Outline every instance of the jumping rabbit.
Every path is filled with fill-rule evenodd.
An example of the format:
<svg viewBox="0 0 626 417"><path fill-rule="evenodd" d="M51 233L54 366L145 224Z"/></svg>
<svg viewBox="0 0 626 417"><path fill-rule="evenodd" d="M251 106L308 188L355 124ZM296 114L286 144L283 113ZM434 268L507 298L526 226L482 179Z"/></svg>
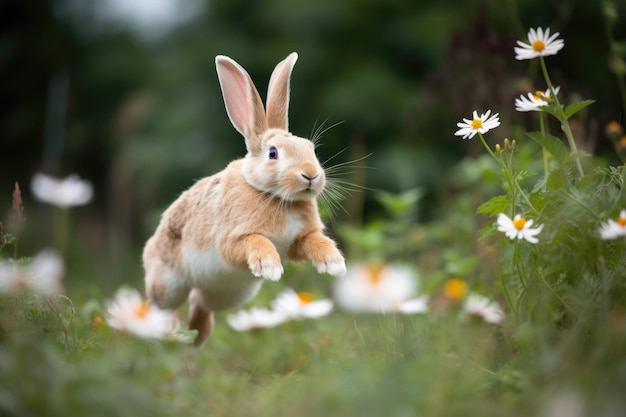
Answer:
<svg viewBox="0 0 626 417"><path fill-rule="evenodd" d="M216 66L227 114L235 129L244 136L247 153L245 157L232 162L222 171L200 180L180 195L163 214L154 235L147 241L143 253L146 291L151 302L164 309L175 309L189 298L189 328L199 331L195 343L200 345L209 335L213 326L213 312L235 307L253 298L264 280L278 281L283 273L283 264L287 259L295 261L310 260L318 272L342 277L346 272L345 261L335 242L323 233L324 227L318 211L316 197L323 191L326 182L325 173L315 154L315 146L312 141L291 134L288 130L289 78L299 55L292 53L276 66L269 81L266 109L248 73L238 63L226 56L216 56Z"/></svg>

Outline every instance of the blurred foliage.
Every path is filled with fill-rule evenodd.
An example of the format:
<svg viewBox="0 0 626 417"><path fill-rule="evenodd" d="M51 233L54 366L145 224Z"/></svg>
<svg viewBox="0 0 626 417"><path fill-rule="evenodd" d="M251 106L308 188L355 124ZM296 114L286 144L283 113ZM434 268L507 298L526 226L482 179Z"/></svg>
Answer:
<svg viewBox="0 0 626 417"><path fill-rule="evenodd" d="M9 191L16 180L25 188L36 169L58 176L76 172L96 185L95 205L73 212L81 234L90 236L88 249L116 264L137 262L132 250L151 233L163 208L196 179L222 169L229 160L243 155L243 142L226 117L214 69L214 56L220 54L230 55L248 69L263 96L272 66L293 50L301 54L292 79L291 126L294 133L306 136L319 121L344 122L325 133L319 159L325 160L347 148L335 162L344 162L372 154L364 163L374 169L354 173L346 179L373 189L397 192L420 186L424 191L420 220L437 219L446 195L452 165L468 154L476 154L476 144L451 137L459 114L487 106L500 109L505 130L526 117L513 112L513 97L535 87L538 68L523 66L511 59L514 42L529 26L549 25L568 39L567 53L554 58L556 84L561 83L561 69L568 69L567 95L603 97L579 122L587 149L608 150L599 133L610 119L619 120L624 111L606 60L610 46L605 33L602 6L595 0L544 2L537 0L418 2L409 0L285 1L199 1L194 18L154 37L140 36L127 25L102 20L102 3L70 0L0 2L0 74L2 78L0 112L0 190ZM377 217L382 208L371 193L350 197L336 222L360 223L361 219ZM50 239L41 221L24 239L26 247ZM51 216L44 208L31 206L30 196L25 192L26 211L33 221ZM611 25L616 39L624 38L624 25ZM11 201L0 201L0 212L6 212ZM614 6L616 15L623 14L623 6Z"/></svg>

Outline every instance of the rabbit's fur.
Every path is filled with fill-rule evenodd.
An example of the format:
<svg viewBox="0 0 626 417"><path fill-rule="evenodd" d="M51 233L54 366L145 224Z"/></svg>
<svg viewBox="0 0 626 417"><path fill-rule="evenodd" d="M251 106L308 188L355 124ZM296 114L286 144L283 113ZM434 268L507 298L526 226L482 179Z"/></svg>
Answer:
<svg viewBox="0 0 626 417"><path fill-rule="evenodd" d="M233 60L224 56L216 56L216 65L227 113L233 125L245 138L247 153L244 158L231 162L223 171L200 180L187 190L165 211L153 236L147 241L143 254L146 290L149 299L161 308L175 309L189 297L189 327L199 331L196 343L200 343L210 334L213 324L213 312L238 306L252 298L260 288L263 279L279 281L285 260L310 260L320 273L342 276L346 271L344 259L333 240L323 234L324 227L318 212L316 198L325 187L325 173L315 155L313 142L293 135L288 130L289 79L298 54L292 53L274 69L269 83L266 110L247 72Z"/></svg>

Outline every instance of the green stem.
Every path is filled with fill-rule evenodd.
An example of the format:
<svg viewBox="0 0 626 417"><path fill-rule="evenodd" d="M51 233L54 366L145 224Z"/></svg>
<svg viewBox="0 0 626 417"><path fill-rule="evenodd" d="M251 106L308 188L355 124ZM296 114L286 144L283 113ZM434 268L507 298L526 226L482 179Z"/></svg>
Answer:
<svg viewBox="0 0 626 417"><path fill-rule="evenodd" d="M563 108L558 99L557 95L551 82L543 56L539 57L543 75L550 91L550 94L554 101L558 110L559 117L558 118L569 144L571 152L577 154L578 150L569 124L563 112ZM581 162L577 156L575 160L580 179L584 177L584 172Z"/></svg>
<svg viewBox="0 0 626 417"><path fill-rule="evenodd" d="M54 225L54 235L53 239L55 244L57 248L62 254L67 255L68 244L69 222L69 210L66 208L55 208Z"/></svg>
<svg viewBox="0 0 626 417"><path fill-rule="evenodd" d="M543 191L545 191L547 187L549 173L548 154L547 150L542 146L543 154L544 175L545 179L544 180ZM540 130L543 136L545 134L545 126L544 113L539 111L539 118Z"/></svg>
<svg viewBox="0 0 626 417"><path fill-rule="evenodd" d="M512 194L512 200L514 204L516 200L516 190L520 192L521 195L525 202L528 206L534 213L538 213L530 201L528 197L519 184L514 178L510 168L512 165L512 151L509 157L508 165L503 161L502 157L498 157L490 148L486 142L483 135L481 133L477 133L484 147L488 152L501 167L506 174L506 179L509 184L510 190ZM512 213L513 216L516 213Z"/></svg>
<svg viewBox="0 0 626 417"><path fill-rule="evenodd" d="M493 158L501 165L502 165L500 158L492 151L486 142L483 136L479 131L478 134L478 135L484 147Z"/></svg>
<svg viewBox="0 0 626 417"><path fill-rule="evenodd" d="M517 309L515 304L513 303L504 278L504 274L500 273L500 279L504 294L508 304L513 314L515 322L516 320L517 322Z"/></svg>
<svg viewBox="0 0 626 417"><path fill-rule="evenodd" d="M514 264L514 267L517 272L519 276L521 285L523 289L527 291L528 289L527 281L526 276L526 271L524 267L524 262L515 262L516 260L521 258L519 251L519 239L514 240L514 248L512 260Z"/></svg>

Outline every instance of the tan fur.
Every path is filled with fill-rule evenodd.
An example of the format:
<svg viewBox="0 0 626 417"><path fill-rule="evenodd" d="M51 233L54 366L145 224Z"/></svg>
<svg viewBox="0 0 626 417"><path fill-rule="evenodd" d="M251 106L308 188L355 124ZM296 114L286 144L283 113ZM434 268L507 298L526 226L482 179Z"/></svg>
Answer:
<svg viewBox="0 0 626 417"><path fill-rule="evenodd" d="M298 55L292 54L278 65L272 75L268 92L268 108L266 112L248 73L229 57L216 57L216 64L228 115L236 129L244 135L248 152L245 158L231 162L223 171L199 181L186 191L165 211L155 232L144 248L143 258L147 296L161 308L175 309L189 297L190 309L189 327L198 330L197 344L201 343L210 333L213 326L213 312L234 307L247 301L256 294L263 279L278 280L283 272L283 264L288 258L295 261L310 260L320 273L329 273L337 276L345 274L345 262L334 241L323 234L324 226L319 216L315 199L325 186L325 175L315 155L313 142L293 135L287 131L287 107L289 95L289 77ZM277 160L269 157L274 147L277 151Z"/></svg>

